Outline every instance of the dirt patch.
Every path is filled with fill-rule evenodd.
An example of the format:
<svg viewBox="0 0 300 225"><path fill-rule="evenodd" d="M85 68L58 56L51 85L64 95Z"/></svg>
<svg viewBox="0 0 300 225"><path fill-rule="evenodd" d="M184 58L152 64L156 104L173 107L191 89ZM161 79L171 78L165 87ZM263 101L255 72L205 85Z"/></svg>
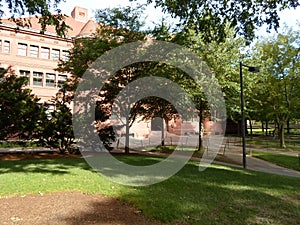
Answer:
<svg viewBox="0 0 300 225"><path fill-rule="evenodd" d="M74 225L85 224L92 225L96 224L107 225L141 225L160 224L157 222L149 219L144 216L141 211L135 209L128 204L109 197L105 197L100 195L89 195L72 192L65 192L61 193L41 194L24 196L4 197L0 198L0 218L1 224L5 224L13 225L17 224L28 225L51 225L55 224L64 225Z"/></svg>
<svg viewBox="0 0 300 225"><path fill-rule="evenodd" d="M60 193L42 194L22 196L4 197L0 197L0 224L7 225L14 225L18 224L23 225L51 225L55 224L62 225L95 225L140 225L161 224L145 217L142 212L134 208L129 204L116 200L116 199L99 195L90 195L73 192L64 192ZM67 158L73 157L77 158L82 156L81 155L69 154L62 154L55 152L18 152L14 153L0 153L0 160L21 160Z"/></svg>

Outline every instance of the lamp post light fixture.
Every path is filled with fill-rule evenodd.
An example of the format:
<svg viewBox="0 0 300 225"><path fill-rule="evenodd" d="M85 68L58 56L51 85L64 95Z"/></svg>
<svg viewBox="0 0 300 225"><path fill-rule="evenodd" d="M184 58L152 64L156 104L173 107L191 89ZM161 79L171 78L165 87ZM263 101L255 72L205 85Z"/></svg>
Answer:
<svg viewBox="0 0 300 225"><path fill-rule="evenodd" d="M240 64L240 86L241 104L241 113L242 119L241 117L242 136L242 140L243 158L243 168L246 169L246 132L245 119L244 102L244 96L243 85L243 81L242 66L247 67L249 72L255 72L255 73L259 72L259 68L251 66L244 65L241 61Z"/></svg>

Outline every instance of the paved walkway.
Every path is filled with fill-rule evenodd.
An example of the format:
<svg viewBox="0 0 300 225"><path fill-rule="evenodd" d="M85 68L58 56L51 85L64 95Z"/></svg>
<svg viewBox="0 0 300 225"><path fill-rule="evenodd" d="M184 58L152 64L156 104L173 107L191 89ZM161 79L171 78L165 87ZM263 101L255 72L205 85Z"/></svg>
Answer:
<svg viewBox="0 0 300 225"><path fill-rule="evenodd" d="M250 156L252 155L247 155L246 160L246 168L250 170L262 172L267 173L276 174L280 175L296 177L300 178L300 172L295 170L285 168L281 166L276 165L267 161ZM225 156L231 160L237 162L239 163L237 164L242 164L242 147L240 146L231 146L230 148L226 148L225 152ZM293 152L282 152L278 151L274 152L272 150L272 153L291 155L297 157L299 153ZM247 148L248 153L252 151L271 152L269 151L263 150L250 148ZM242 168L242 166L241 165L237 165L231 164L233 166ZM215 161L215 163L220 163L216 161Z"/></svg>

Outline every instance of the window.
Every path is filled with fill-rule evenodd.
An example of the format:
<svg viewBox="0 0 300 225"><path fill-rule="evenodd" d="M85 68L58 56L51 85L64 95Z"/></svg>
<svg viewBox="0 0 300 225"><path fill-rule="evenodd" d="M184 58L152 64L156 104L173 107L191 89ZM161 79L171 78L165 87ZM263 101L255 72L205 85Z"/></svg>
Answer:
<svg viewBox="0 0 300 225"><path fill-rule="evenodd" d="M27 83L29 86L29 83L30 71L22 70L20 70L19 73L20 77L26 77L27 79Z"/></svg>
<svg viewBox="0 0 300 225"><path fill-rule="evenodd" d="M4 41L4 47L3 52L6 53L10 53L10 41Z"/></svg>
<svg viewBox="0 0 300 225"><path fill-rule="evenodd" d="M62 53L62 60L64 61L68 61L69 59L69 52L65 50L63 50Z"/></svg>
<svg viewBox="0 0 300 225"><path fill-rule="evenodd" d="M59 60L60 54L60 50L58 49L52 49L52 60Z"/></svg>
<svg viewBox="0 0 300 225"><path fill-rule="evenodd" d="M43 86L43 73L39 72L33 72L33 85L38 86Z"/></svg>
<svg viewBox="0 0 300 225"><path fill-rule="evenodd" d="M41 47L41 58L45 59L49 59L50 57L50 49L45 47Z"/></svg>
<svg viewBox="0 0 300 225"><path fill-rule="evenodd" d="M46 114L48 119L50 120L52 118L52 114L55 110L55 105L51 104L47 104L46 109Z"/></svg>
<svg viewBox="0 0 300 225"><path fill-rule="evenodd" d="M65 82L67 78L67 76L65 75L58 75L58 79L57 84L59 88L62 88L64 83L65 83Z"/></svg>
<svg viewBox="0 0 300 225"><path fill-rule="evenodd" d="M30 45L30 56L33 57L37 58L39 53L39 47L34 45Z"/></svg>
<svg viewBox="0 0 300 225"><path fill-rule="evenodd" d="M46 73L46 86L49 87L54 87L55 81L55 74Z"/></svg>
<svg viewBox="0 0 300 225"><path fill-rule="evenodd" d="M18 55L22 56L26 56L27 54L27 44L19 43L18 44Z"/></svg>

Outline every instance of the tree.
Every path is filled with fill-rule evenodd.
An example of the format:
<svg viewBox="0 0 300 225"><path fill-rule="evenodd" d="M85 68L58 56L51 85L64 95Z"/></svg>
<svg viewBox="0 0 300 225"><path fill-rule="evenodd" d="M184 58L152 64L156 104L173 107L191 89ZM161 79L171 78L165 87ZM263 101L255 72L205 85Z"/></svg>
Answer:
<svg viewBox="0 0 300 225"><path fill-rule="evenodd" d="M222 41L226 36L226 27L228 22L230 23L230 27L235 29L236 33L245 37L246 39L251 40L255 37L254 33L256 28L266 24L268 25L268 30L274 28L276 31L279 26L279 19L278 12L288 8L295 8L299 6L300 2L297 0L285 0L267 1L255 0L233 1L224 0L218 1L214 1L206 0L202 1L190 0L176 0L172 1L166 0L147 0L148 4L154 3L158 7L162 8L163 12L168 13L174 18L178 18L180 27L186 27L194 29L198 32L204 32L206 43L215 40ZM130 0L134 2L138 0Z"/></svg>
<svg viewBox="0 0 300 225"><path fill-rule="evenodd" d="M149 97L142 99L134 104L134 105L131 110L131 117L135 117L140 116L142 121L143 120L147 120L155 118L161 118L163 122L162 123L160 129L161 127L161 146L165 146L164 137L165 139L164 130L164 123L167 124L169 123L167 122L174 118L178 118L178 113L172 104L164 99L158 97L150 96Z"/></svg>
<svg viewBox="0 0 300 225"><path fill-rule="evenodd" d="M26 139L30 139L34 138L37 132L42 129L41 126L41 120L45 114L43 107L38 103L39 99L34 96L31 92L31 90L25 87L28 81L26 77L17 77L14 72L11 68L7 68L9 69L0 71L0 139L19 138Z"/></svg>
<svg viewBox="0 0 300 225"><path fill-rule="evenodd" d="M10 19L14 21L18 26L25 27L31 27L30 18L26 15L33 16L40 15L39 23L41 24L41 31L46 31L47 27L51 25L55 26L56 31L59 36L64 36L66 29L70 28L64 21L65 15L61 14L61 11L58 6L60 2L66 0L39 0L35 1L27 0L0 0L0 23L2 17L4 13L3 6L7 8L10 14ZM56 15L51 13L51 7L55 11Z"/></svg>
<svg viewBox="0 0 300 225"><path fill-rule="evenodd" d="M287 122L297 114L300 104L300 84L299 70L300 66L299 53L300 55L299 40L300 35L299 31L296 32L288 28L284 33L275 36L271 38L260 41L256 46L257 50L255 52L257 62L261 64L263 80L262 85L262 91L260 96L262 100L264 108L263 113L266 117L275 121L277 125L281 148L285 148L284 129Z"/></svg>
<svg viewBox="0 0 300 225"><path fill-rule="evenodd" d="M241 51L246 48L247 43L243 38L235 37L234 29L227 24L226 31L226 36L222 41L214 40L209 43L206 43L205 38L205 33L198 33L192 29L186 29L176 35L173 41L178 44L186 46L196 53L207 65L210 69L212 74L217 78L223 92L224 98L226 102L226 107L228 119L235 121L239 121L241 117L240 114L240 93L239 70L239 62L249 60L247 54ZM187 87L187 88L195 100L195 103L199 110L199 118L205 111L206 115L209 111L207 105L205 95L195 87ZM245 93L247 93L247 99L250 98L252 91L252 82L255 77L250 77L245 72Z"/></svg>
<svg viewBox="0 0 300 225"><path fill-rule="evenodd" d="M71 98L66 94L65 89L61 89L57 94L52 100L54 106L54 110L50 114L48 117L44 117L43 124L43 130L39 134L39 140L47 146L57 149L62 153L68 153L72 151L72 146L75 142L73 131L72 122L72 113L69 105ZM47 109L47 105L45 102L45 106Z"/></svg>
<svg viewBox="0 0 300 225"><path fill-rule="evenodd" d="M145 33L139 30L143 23L139 21L140 17L139 18L141 8L133 9L129 7L123 8L98 10L96 13L96 19L100 24L98 31L94 36L87 38L77 39L74 46L70 52L69 61L61 61L58 66L58 71L68 72L72 74L71 80L69 80L69 84L72 90L75 91L79 81L90 65L99 57L106 52L125 43L141 40L144 40ZM137 64L123 68L116 72L115 76L108 80L102 88L96 106L95 123L101 140L105 142L104 145L108 145L114 138L113 130L109 127L112 125L107 122L111 114L111 108L115 99L122 88L135 79L136 75L132 72ZM128 129L130 121L126 119L126 137L125 152L129 153L129 134Z"/></svg>
<svg viewBox="0 0 300 225"><path fill-rule="evenodd" d="M179 19L179 24L181 28L189 27L199 32L205 32L205 41L208 42L215 40L222 41L226 36L226 26L229 21L231 28L234 28L236 33L245 37L246 39L251 40L255 37L254 33L256 28L266 24L268 25L268 30L274 28L276 31L279 26L279 19L278 12L288 8L295 8L299 6L300 2L297 0L286 0L268 1L254 0L232 1L225 0L217 1L203 0L205 1L189 0L175 0L171 1L167 0L147 0L148 4L154 3L156 7L161 7L164 12L169 14L173 17ZM130 0L134 2L138 0Z"/></svg>

